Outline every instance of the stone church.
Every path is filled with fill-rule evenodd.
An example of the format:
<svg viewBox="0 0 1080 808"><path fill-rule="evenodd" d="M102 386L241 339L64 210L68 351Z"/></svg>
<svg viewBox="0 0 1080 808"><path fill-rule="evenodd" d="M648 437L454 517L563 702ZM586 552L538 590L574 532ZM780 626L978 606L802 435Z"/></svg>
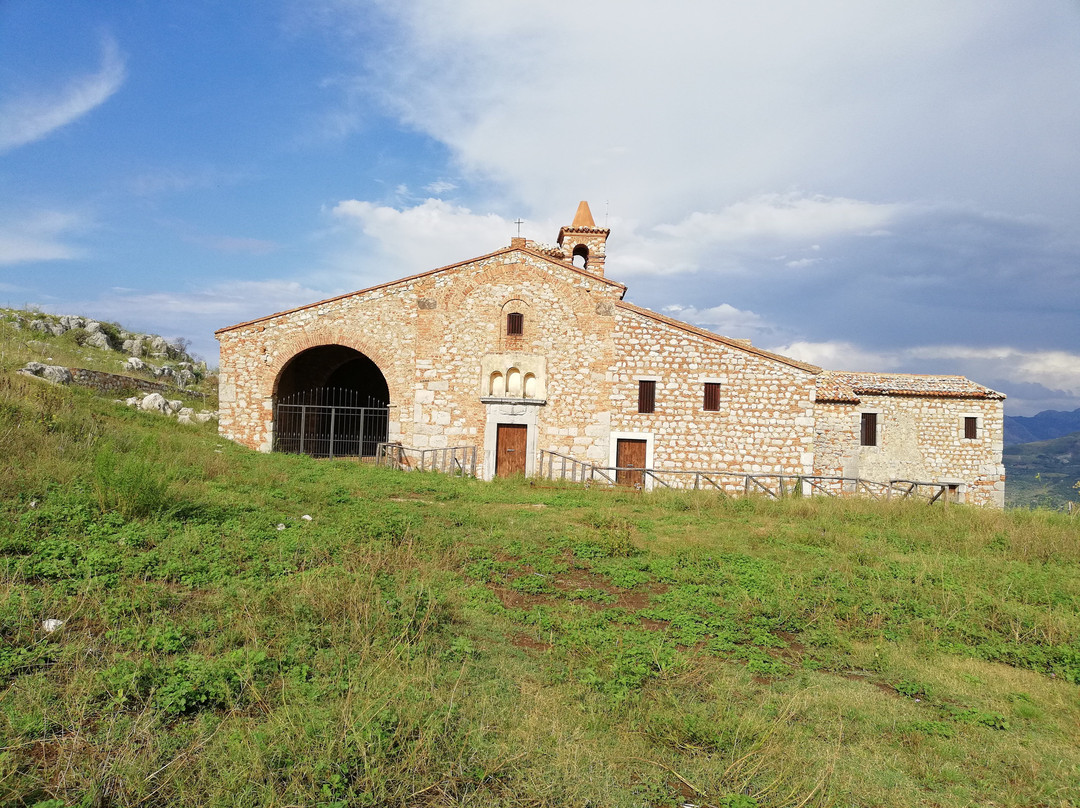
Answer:
<svg viewBox="0 0 1080 808"><path fill-rule="evenodd" d="M258 450L311 451L327 435L354 435L353 449L337 454L370 455L381 440L419 449L476 446L481 476L535 473L541 449L597 466L765 474L840 476L879 481L902 480L943 483L957 501L1002 506L1004 496L1003 395L959 376L835 372L757 348L747 340L725 337L624 301L626 286L604 275L608 229L596 226L587 203L581 202L571 225L562 227L552 247L519 237L493 253L220 329L220 426L223 436Z"/></svg>

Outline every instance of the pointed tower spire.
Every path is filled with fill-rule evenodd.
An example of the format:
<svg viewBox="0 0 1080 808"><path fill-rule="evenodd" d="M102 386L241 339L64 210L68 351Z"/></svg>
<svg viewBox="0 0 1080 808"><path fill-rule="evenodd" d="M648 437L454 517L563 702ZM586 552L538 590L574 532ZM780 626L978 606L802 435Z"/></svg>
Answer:
<svg viewBox="0 0 1080 808"><path fill-rule="evenodd" d="M606 255L606 240L610 232L609 228L597 228L587 201L580 201L572 225L561 227L558 238L558 245L571 255L573 263L596 275L604 277L604 262Z"/></svg>
<svg viewBox="0 0 1080 808"><path fill-rule="evenodd" d="M583 200L579 204L571 226L575 228L584 227L595 228L596 226L588 202Z"/></svg>

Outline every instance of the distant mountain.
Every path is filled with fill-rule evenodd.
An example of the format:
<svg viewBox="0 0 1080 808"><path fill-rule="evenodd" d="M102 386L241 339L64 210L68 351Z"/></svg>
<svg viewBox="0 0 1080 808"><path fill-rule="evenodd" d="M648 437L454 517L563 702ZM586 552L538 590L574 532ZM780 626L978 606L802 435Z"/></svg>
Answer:
<svg viewBox="0 0 1080 808"><path fill-rule="evenodd" d="M1080 479L1080 431L1068 435L1044 441L1020 444L1006 447L1003 458L1006 469L1006 504L1010 506L1038 506L1061 507L1069 500L1076 501L1080 496L1080 492L1073 487Z"/></svg>
<svg viewBox="0 0 1080 808"><path fill-rule="evenodd" d="M1004 443L1006 447L1038 441L1046 441L1080 431L1080 408L1071 412L1049 410L1041 412L1034 416L1005 416L1004 421Z"/></svg>

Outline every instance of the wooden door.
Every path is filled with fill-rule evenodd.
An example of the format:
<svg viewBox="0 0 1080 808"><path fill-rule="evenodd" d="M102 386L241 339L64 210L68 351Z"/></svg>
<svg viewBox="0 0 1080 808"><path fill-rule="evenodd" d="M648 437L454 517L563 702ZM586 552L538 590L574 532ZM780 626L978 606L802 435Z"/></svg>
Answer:
<svg viewBox="0 0 1080 808"><path fill-rule="evenodd" d="M643 469L646 465L646 451L647 441L643 439L617 439L616 465L620 469ZM638 486L644 486L644 475L642 471L620 470L615 473L617 485Z"/></svg>
<svg viewBox="0 0 1080 808"><path fill-rule="evenodd" d="M497 424L497 430L495 475L500 476L525 475L526 471L527 445L527 426L523 424Z"/></svg>

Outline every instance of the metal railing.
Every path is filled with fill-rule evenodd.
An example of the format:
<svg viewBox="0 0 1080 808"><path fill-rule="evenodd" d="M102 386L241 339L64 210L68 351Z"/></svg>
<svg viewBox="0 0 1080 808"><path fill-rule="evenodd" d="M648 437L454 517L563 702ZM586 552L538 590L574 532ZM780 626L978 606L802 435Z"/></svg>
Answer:
<svg viewBox="0 0 1080 808"><path fill-rule="evenodd" d="M730 496L762 495L769 498L829 496L863 496L880 500L903 499L924 499L931 504L939 501L947 504L954 501L957 490L954 484L905 480L876 481L854 477L811 475L771 474L697 470L665 470L639 467L597 466L557 452L540 450L537 476L550 480L561 480L589 485L597 484L615 487L619 480L637 479L626 486L635 489L654 487L683 490L714 490Z"/></svg>
<svg viewBox="0 0 1080 808"><path fill-rule="evenodd" d="M375 455L375 464L407 471L434 471L459 476L469 476L473 477L477 476L478 451L476 446L465 446L425 449L404 446L399 443L383 442L378 444Z"/></svg>

